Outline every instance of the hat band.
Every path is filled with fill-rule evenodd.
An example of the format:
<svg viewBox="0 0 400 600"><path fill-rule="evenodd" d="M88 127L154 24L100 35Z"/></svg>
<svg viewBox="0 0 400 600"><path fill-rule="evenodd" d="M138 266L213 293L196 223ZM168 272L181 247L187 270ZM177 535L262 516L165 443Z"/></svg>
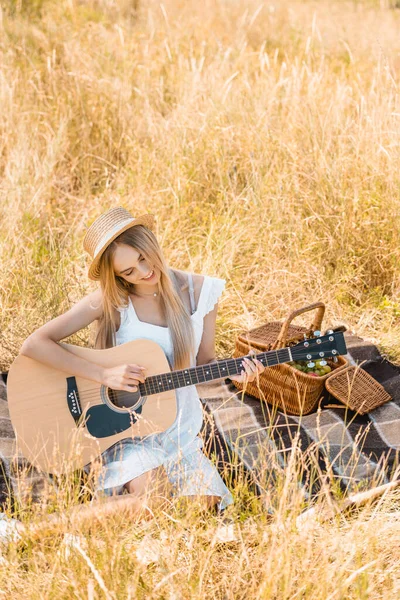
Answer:
<svg viewBox="0 0 400 600"><path fill-rule="evenodd" d="M97 245L94 253L93 258L95 258L100 251L104 246L108 242L122 229L135 220L134 218L130 218L124 220L120 222L111 229L107 233L100 241Z"/></svg>

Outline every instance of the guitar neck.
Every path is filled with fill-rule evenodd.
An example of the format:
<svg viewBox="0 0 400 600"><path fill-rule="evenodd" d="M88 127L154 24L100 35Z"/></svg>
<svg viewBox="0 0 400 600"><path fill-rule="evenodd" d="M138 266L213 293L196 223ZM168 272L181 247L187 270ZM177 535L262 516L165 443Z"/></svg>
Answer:
<svg viewBox="0 0 400 600"><path fill-rule="evenodd" d="M242 364L243 356L235 359L222 360L183 370L175 371L170 372L148 377L144 383L139 384L139 391L142 396L148 396L162 392L194 385L227 377L239 374L243 367ZM269 367L288 362L292 360L291 352L289 348L283 348L279 350L264 352L256 355L252 355L251 358L256 358L264 365Z"/></svg>

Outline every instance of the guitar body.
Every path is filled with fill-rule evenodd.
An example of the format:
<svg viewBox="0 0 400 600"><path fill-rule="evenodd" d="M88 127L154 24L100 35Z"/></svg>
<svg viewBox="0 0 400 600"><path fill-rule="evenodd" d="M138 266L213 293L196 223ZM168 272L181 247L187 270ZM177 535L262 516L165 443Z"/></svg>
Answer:
<svg viewBox="0 0 400 600"><path fill-rule="evenodd" d="M124 392L124 398L136 398L137 402L128 408L111 404L109 390L97 382L60 371L23 355L18 355L10 368L8 378L8 400L11 420L16 434L17 444L23 455L34 465L47 472L58 474L80 468L93 460L118 441L134 436L144 437L156 432L163 431L172 425L176 417L176 395L174 389L142 397L128 392ZM60 344L63 348L88 361L107 368L125 364L138 364L147 368L146 377L170 372L169 363L161 347L153 341L140 339L105 350L92 349L65 344Z"/></svg>

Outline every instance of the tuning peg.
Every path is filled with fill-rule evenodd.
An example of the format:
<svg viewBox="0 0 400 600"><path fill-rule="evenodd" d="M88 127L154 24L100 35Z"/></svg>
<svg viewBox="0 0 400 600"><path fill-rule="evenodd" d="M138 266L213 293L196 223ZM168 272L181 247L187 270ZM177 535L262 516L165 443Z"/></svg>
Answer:
<svg viewBox="0 0 400 600"><path fill-rule="evenodd" d="M338 362L338 358L336 357L337 356L333 357L333 362L336 363Z"/></svg>
<svg viewBox="0 0 400 600"><path fill-rule="evenodd" d="M308 364L307 362L307 367L311 369L312 368L316 365L315 364L314 362L309 362Z"/></svg>
<svg viewBox="0 0 400 600"><path fill-rule="evenodd" d="M317 330L318 331L314 331L314 336L316 337L320 337L321 335L321 331Z"/></svg>
<svg viewBox="0 0 400 600"><path fill-rule="evenodd" d="M326 335L331 335L335 332L331 329L330 329L326 331L325 334Z"/></svg>
<svg viewBox="0 0 400 600"><path fill-rule="evenodd" d="M321 366L325 366L327 365L327 361L323 360L321 360L320 363Z"/></svg>

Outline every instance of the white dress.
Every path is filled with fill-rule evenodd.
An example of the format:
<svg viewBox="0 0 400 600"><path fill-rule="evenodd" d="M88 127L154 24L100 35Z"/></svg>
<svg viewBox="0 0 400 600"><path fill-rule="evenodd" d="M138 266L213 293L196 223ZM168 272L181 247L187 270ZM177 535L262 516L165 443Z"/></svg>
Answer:
<svg viewBox="0 0 400 600"><path fill-rule="evenodd" d="M195 386L176 389L177 416L174 422L166 431L143 438L126 438L101 454L103 463L97 489L107 495L123 493L124 484L145 472L160 466L164 467L177 496L198 495L210 495L222 497L218 507L222 509L233 502L232 496L222 480L215 466L206 458L201 449L203 444L199 434L203 418L201 403ZM163 349L170 363L173 364L173 348L168 328L140 321L130 299L128 307L120 309L121 323L116 335L117 346L136 339L149 339L158 343ZM196 311L191 315L194 333L196 357L201 342L204 316L213 309L225 286L225 281L214 277L205 276L203 282Z"/></svg>

